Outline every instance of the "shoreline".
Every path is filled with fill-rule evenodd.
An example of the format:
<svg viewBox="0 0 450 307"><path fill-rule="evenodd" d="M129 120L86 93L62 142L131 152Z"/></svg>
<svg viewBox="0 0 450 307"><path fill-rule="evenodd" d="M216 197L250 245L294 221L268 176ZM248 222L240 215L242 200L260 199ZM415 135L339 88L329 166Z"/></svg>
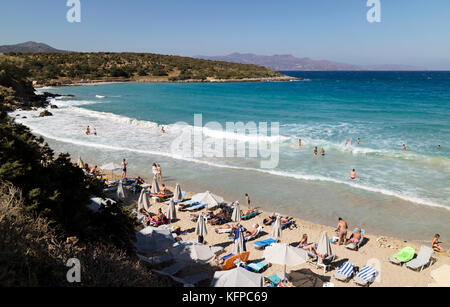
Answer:
<svg viewBox="0 0 450 307"><path fill-rule="evenodd" d="M450 264L450 253L439 254L435 253L433 256L438 262L420 272L415 272L403 266L399 266L389 263L388 258L399 251L402 247L409 246L414 247L417 253L421 245L429 246L429 242L422 244L393 237L369 233L358 251L353 251L341 246L331 244L332 251L338 256L336 262L338 267L345 261L350 261L361 267L366 264L373 264L380 272L380 280L371 285L375 287L382 286L382 287L427 286L433 282L429 273L441 266ZM318 242L323 231L327 232L330 238L334 236L334 227L317 223L310 222L294 216L297 228L283 230L280 242L291 244L299 242L303 234L307 234L309 242ZM247 242L247 249L250 253L249 261L260 261L263 257L263 251L253 248L253 242L270 237L272 226L266 226L262 224L262 219L273 213L257 207L260 214L249 220L240 222L247 229L256 223L264 227L258 238ZM233 244L226 234L217 234L211 225L207 224L208 233L205 237L205 244L222 246L226 249L219 257L232 252ZM177 211L177 221L170 224L170 226L179 227L187 233L181 237L182 241L196 239L195 233L191 231L196 224L190 218L191 213ZM352 287L357 285L351 282L344 283L333 278L336 269L328 270L324 275L323 270L306 264L288 268L288 273L294 271L305 269L309 269L314 273L320 275L326 280L333 283L337 287ZM274 264L262 273L265 277L283 270L282 266ZM155 212L160 207L164 212L168 209L166 204L162 202L151 205L151 212ZM214 261L205 266L205 270L213 272L221 269ZM126 206L136 206L138 195L134 196L126 200ZM176 182L172 180L163 181L169 190L173 191ZM179 182L182 189L186 194L185 199L190 198L196 193L183 189L183 183ZM127 172L127 178L134 178L135 172ZM151 182L148 176L141 176L147 183ZM241 210L247 209L245 204L241 204ZM348 237L352 231L353 227L349 227ZM114 179L120 178L120 175L115 175ZM277 212L284 216L283 212Z"/></svg>

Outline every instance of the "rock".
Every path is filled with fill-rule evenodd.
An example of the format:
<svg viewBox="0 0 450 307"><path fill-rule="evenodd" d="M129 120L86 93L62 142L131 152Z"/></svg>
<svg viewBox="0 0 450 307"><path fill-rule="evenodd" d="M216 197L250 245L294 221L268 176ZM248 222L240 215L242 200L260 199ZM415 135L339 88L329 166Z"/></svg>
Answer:
<svg viewBox="0 0 450 307"><path fill-rule="evenodd" d="M51 105L50 108L53 109L58 109L58 106L54 105Z"/></svg>
<svg viewBox="0 0 450 307"><path fill-rule="evenodd" d="M42 112L41 112L39 116L40 117L53 116L53 114L47 110L46 110Z"/></svg>
<svg viewBox="0 0 450 307"><path fill-rule="evenodd" d="M22 119L26 119L28 117L24 116L23 115Z"/></svg>

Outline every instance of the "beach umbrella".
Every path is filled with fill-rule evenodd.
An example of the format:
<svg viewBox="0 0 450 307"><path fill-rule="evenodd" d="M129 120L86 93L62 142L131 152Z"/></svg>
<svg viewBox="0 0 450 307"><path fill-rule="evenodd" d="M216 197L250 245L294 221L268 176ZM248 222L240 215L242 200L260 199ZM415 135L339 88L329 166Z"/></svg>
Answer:
<svg viewBox="0 0 450 307"><path fill-rule="evenodd" d="M183 199L183 197L181 189L179 184L176 184L176 185L173 198L171 198L175 201L182 201Z"/></svg>
<svg viewBox="0 0 450 307"><path fill-rule="evenodd" d="M203 213L200 213L198 218L195 230L196 236L197 234L199 238L199 242L201 243L203 242L203 238L207 233L207 231L205 219L203 215Z"/></svg>
<svg viewBox="0 0 450 307"><path fill-rule="evenodd" d="M197 194L192 197L192 200L199 203L207 205L207 208L210 209L217 207L220 204L224 202L224 199L221 197L211 193L212 192L207 191L206 192Z"/></svg>
<svg viewBox="0 0 450 307"><path fill-rule="evenodd" d="M137 240L135 244L137 250L141 252L153 252L162 251L168 248L172 247L175 242L170 230L166 229L157 228L155 227L149 226L136 233Z"/></svg>
<svg viewBox="0 0 450 307"><path fill-rule="evenodd" d="M144 209L147 211L151 210L150 209L151 204L145 189L142 189L138 200L138 209Z"/></svg>
<svg viewBox="0 0 450 307"><path fill-rule="evenodd" d="M170 248L170 252L176 260L180 261L189 262L205 263L209 262L215 258L215 254L212 250L210 246L204 244L196 243L194 244L180 244Z"/></svg>
<svg viewBox="0 0 450 307"><path fill-rule="evenodd" d="M78 157L77 166L80 168L84 168L84 163L81 158L80 156Z"/></svg>
<svg viewBox="0 0 450 307"><path fill-rule="evenodd" d="M235 233L234 242L233 253L236 254L240 254L246 251L245 239L244 236L243 231L244 233L242 226L239 226Z"/></svg>
<svg viewBox="0 0 450 307"><path fill-rule="evenodd" d="M153 180L151 189L151 193L154 194L158 194L160 193L160 189L156 179L156 177L154 177Z"/></svg>
<svg viewBox="0 0 450 307"><path fill-rule="evenodd" d="M240 206L238 201L237 200L234 204L234 209L232 215L232 221L236 222L240 222L241 220L241 213Z"/></svg>
<svg viewBox="0 0 450 307"><path fill-rule="evenodd" d="M116 192L116 196L118 200L124 200L126 197L124 188L122 182L122 180L120 180L118 184L117 190Z"/></svg>
<svg viewBox="0 0 450 307"><path fill-rule="evenodd" d="M264 283L264 279L262 274L251 272L239 266L231 270L223 271L219 271L215 272L211 285L213 287L263 287Z"/></svg>
<svg viewBox="0 0 450 307"><path fill-rule="evenodd" d="M285 243L275 243L265 248L264 253L264 258L269 262L275 264L284 265L284 279L286 276L286 270L287 266L294 266L302 264L306 262L308 258L306 251L300 248L296 248L289 245Z"/></svg>
<svg viewBox="0 0 450 307"><path fill-rule="evenodd" d="M320 241L319 241L317 249L317 253L320 255L328 256L332 255L331 245L329 240L327 232L323 232L321 235Z"/></svg>
<svg viewBox="0 0 450 307"><path fill-rule="evenodd" d="M271 235L272 235L273 238L278 240L280 239L282 235L281 220L281 216L279 215L277 215L277 218L273 226Z"/></svg>
<svg viewBox="0 0 450 307"><path fill-rule="evenodd" d="M175 204L173 200L170 200L167 213L166 214L167 217L169 221L176 219L176 211Z"/></svg>

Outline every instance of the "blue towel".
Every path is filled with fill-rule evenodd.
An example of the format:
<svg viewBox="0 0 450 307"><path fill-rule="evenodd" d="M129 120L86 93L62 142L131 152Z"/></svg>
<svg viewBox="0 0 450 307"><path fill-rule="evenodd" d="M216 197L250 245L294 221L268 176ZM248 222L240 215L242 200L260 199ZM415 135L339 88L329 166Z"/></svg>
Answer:
<svg viewBox="0 0 450 307"><path fill-rule="evenodd" d="M338 270L337 272L345 276L350 277L352 276L354 267L355 266L354 264L349 262L345 262Z"/></svg>
<svg viewBox="0 0 450 307"><path fill-rule="evenodd" d="M245 269L250 270L257 272L258 272L264 268L265 267L265 263L263 262L258 262L256 263L251 263L245 267Z"/></svg>
<svg viewBox="0 0 450 307"><path fill-rule="evenodd" d="M377 273L376 269L370 266L365 265L358 273L357 276L358 277L366 281L370 281L376 274Z"/></svg>
<svg viewBox="0 0 450 307"><path fill-rule="evenodd" d="M272 238L267 238L269 239L266 239L254 242L253 245L257 247L263 247L268 246L273 243L275 243L278 241Z"/></svg>
<svg viewBox="0 0 450 307"><path fill-rule="evenodd" d="M274 286L277 286L281 281L280 277L276 274L274 274L266 278L269 279Z"/></svg>

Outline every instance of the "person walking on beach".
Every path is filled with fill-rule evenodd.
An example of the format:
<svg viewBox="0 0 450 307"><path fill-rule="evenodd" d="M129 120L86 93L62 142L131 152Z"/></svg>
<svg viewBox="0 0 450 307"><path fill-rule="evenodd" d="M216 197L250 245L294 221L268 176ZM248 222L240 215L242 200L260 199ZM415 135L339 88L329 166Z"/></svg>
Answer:
<svg viewBox="0 0 450 307"><path fill-rule="evenodd" d="M346 222L340 217L338 219L338 223L337 227L336 232L338 232L339 237L338 241L338 245L340 245L345 242L346 242L347 238L346 237L348 229L348 226Z"/></svg>
<svg viewBox="0 0 450 307"><path fill-rule="evenodd" d="M251 203L250 199L248 194L246 193L245 195L247 206L249 210L252 210Z"/></svg>
<svg viewBox="0 0 450 307"><path fill-rule="evenodd" d="M122 166L122 179L126 178L127 174L126 176L127 172L127 166L126 159L123 159L121 164Z"/></svg>
<svg viewBox="0 0 450 307"><path fill-rule="evenodd" d="M350 173L350 179L355 180L356 178L356 171L354 168Z"/></svg>
<svg viewBox="0 0 450 307"><path fill-rule="evenodd" d="M323 147L322 147L320 151L321 155L324 156L325 156L325 151Z"/></svg>
<svg viewBox="0 0 450 307"><path fill-rule="evenodd" d="M314 147L314 151L313 149L314 156L317 156L318 152L317 147Z"/></svg>
<svg viewBox="0 0 450 307"><path fill-rule="evenodd" d="M86 133L86 135L90 135L90 126L87 126Z"/></svg>

